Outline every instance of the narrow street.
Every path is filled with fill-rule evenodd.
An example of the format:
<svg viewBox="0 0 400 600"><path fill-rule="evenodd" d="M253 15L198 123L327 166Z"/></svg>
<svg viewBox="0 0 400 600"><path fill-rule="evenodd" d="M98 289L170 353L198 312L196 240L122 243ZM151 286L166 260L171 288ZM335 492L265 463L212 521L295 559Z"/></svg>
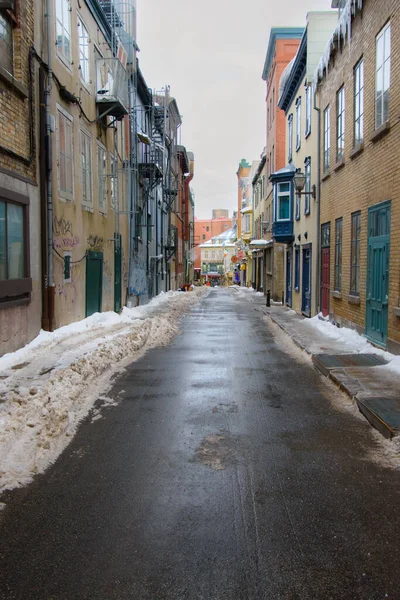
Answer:
<svg viewBox="0 0 400 600"><path fill-rule="evenodd" d="M313 368L311 362L288 350L259 309L264 298L249 301L232 289L213 289L181 322L182 332L167 347L151 350L116 379L109 395L118 405L101 409L101 418L88 417L56 463L26 487L6 493L0 499L6 505L0 513L0 599L5 600L379 600L400 598L400 555L397 532L400 526L400 473L377 459L380 441L367 422L340 408L341 397Z"/></svg>

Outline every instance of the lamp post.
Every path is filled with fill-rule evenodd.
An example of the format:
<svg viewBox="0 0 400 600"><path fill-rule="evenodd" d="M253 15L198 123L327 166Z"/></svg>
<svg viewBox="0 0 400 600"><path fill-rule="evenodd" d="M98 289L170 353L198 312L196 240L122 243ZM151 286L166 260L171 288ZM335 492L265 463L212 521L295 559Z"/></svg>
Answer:
<svg viewBox="0 0 400 600"><path fill-rule="evenodd" d="M306 182L306 177L304 173L300 169L296 169L293 179L295 188L298 195L311 195L312 199L316 199L316 186L312 185L310 192L303 192L304 187Z"/></svg>

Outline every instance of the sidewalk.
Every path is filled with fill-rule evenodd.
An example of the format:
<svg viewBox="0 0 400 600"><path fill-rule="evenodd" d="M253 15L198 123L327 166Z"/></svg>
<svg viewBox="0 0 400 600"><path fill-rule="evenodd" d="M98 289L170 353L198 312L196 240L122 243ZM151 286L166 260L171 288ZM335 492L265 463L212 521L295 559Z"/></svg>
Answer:
<svg viewBox="0 0 400 600"><path fill-rule="evenodd" d="M354 400L363 414L371 424L387 438L400 434L400 357L376 348L356 332L346 328L338 328L328 322L317 317L310 319L304 318L288 308L280 306L264 307L260 309L290 337L295 344L310 355L316 368L324 375L328 377Z"/></svg>

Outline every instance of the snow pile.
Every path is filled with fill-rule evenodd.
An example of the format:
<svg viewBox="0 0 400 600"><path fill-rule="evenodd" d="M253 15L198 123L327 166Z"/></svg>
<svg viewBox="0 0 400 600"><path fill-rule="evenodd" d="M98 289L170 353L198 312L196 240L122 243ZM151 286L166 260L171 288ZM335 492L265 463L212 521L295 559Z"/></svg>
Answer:
<svg viewBox="0 0 400 600"><path fill-rule="evenodd" d="M93 404L110 384L111 374L138 357L148 349L168 344L178 331L178 320L184 312L190 309L208 289L198 287L193 293L171 292L160 295L145 306L132 309L124 309L121 315L114 313L96 314L82 321L61 328L54 332L41 332L38 337L24 348L0 358L0 489L10 489L29 482L35 473L42 472L55 460L70 441L79 423L88 413Z"/></svg>
<svg viewBox="0 0 400 600"><path fill-rule="evenodd" d="M262 292L255 291L255 289L251 287L240 286L236 285L232 285L228 287L235 289L236 292L242 293L246 295L251 292L253 292L255 296L264 296L264 293Z"/></svg>
<svg viewBox="0 0 400 600"><path fill-rule="evenodd" d="M379 368L388 369L400 373L400 357L383 350L377 348L367 341L367 339L354 330L349 328L343 327L339 328L329 321L321 317L321 314L309 319L305 319L301 322L304 327L311 327L317 330L326 336L342 343L347 347L349 353L369 353L379 355L389 362L388 364Z"/></svg>

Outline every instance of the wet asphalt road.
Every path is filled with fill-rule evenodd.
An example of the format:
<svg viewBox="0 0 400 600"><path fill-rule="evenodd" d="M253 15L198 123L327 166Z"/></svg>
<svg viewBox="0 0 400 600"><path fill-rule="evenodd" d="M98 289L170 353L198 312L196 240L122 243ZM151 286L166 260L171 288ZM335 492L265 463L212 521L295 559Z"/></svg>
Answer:
<svg viewBox="0 0 400 600"><path fill-rule="evenodd" d="M183 320L182 331L169 347L154 350L132 365L115 383L110 395L123 399L117 407L103 410L101 420L84 422L75 438L53 467L27 487L4 495L1 500L7 504L0 521L0 598L10 600L226 600L348 600L400 599L399 501L400 473L383 467L367 458L367 450L375 445L368 424L334 408L329 398L330 391L314 369L285 352L263 321L256 304L237 299L234 291L215 289Z"/></svg>

